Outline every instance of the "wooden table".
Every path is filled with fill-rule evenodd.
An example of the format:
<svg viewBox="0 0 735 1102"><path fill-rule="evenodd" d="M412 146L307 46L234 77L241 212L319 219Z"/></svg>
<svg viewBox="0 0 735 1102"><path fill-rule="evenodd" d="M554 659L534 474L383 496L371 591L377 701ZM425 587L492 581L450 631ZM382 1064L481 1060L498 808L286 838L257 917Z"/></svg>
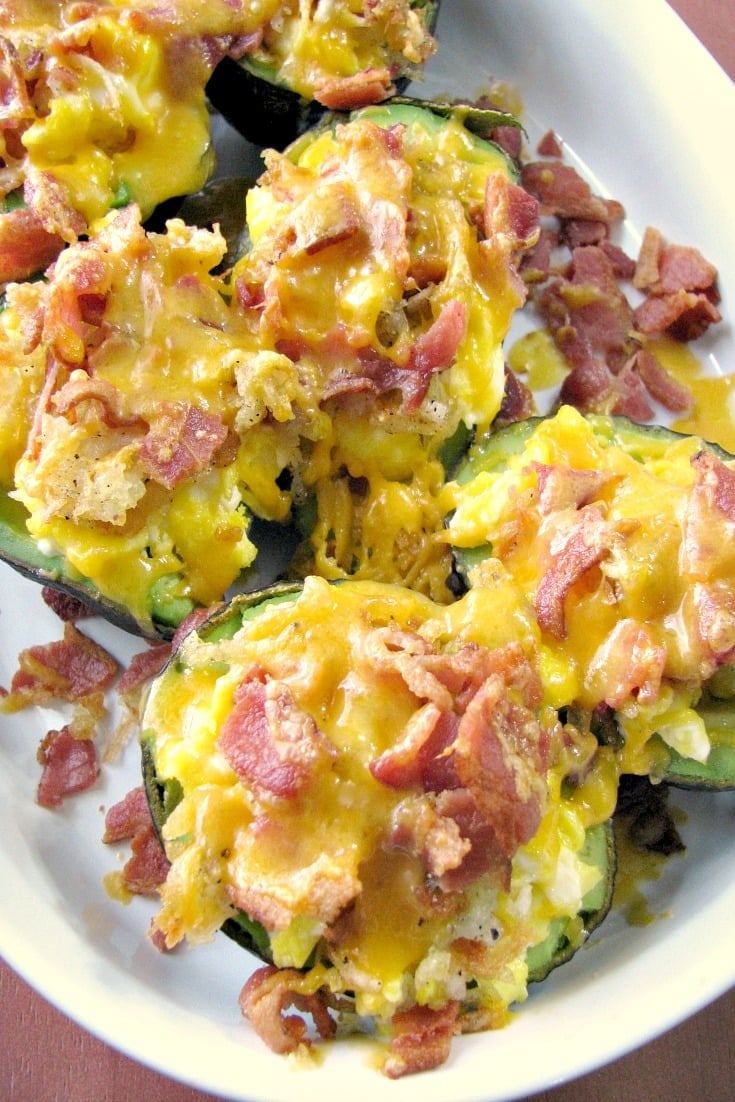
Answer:
<svg viewBox="0 0 735 1102"><path fill-rule="evenodd" d="M102 1043L51 1007L6 965L0 961L0 1099L15 1102L129 1102L133 1099L157 1102L211 1102L213 1096L183 1086L141 1066ZM636 1102L730 1102L735 1099L735 989L688 1021L642 1049L582 1079L535 1096L534 1102L617 1102L624 1098ZM735 76L735 0L669 0L729 75ZM731 128L734 120L723 120Z"/></svg>

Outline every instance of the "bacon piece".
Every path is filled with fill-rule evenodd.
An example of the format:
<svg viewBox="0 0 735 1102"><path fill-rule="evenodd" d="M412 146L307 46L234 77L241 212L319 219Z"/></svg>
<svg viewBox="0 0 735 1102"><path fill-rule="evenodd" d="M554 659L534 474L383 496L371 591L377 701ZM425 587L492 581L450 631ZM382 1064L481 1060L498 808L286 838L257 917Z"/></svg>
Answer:
<svg viewBox="0 0 735 1102"><path fill-rule="evenodd" d="M634 698L644 704L657 700L667 659L667 650L665 646L657 643L646 624L627 618L619 621L596 651L589 664L585 684L597 698L616 710Z"/></svg>
<svg viewBox="0 0 735 1102"><path fill-rule="evenodd" d="M504 370L504 392L499 411L493 423L493 427L497 429L533 416L536 411L533 393L506 364Z"/></svg>
<svg viewBox="0 0 735 1102"><path fill-rule="evenodd" d="M571 249L588 245L602 245L609 237L609 224L600 220L575 218L562 220L561 233L561 240Z"/></svg>
<svg viewBox="0 0 735 1102"><path fill-rule="evenodd" d="M716 583L709 585L697 583L694 587L693 597L697 618L697 627L699 638L704 650L704 676L710 676L718 666L734 661L735 656L735 594L728 584Z"/></svg>
<svg viewBox="0 0 735 1102"><path fill-rule="evenodd" d="M294 1052L301 1044L309 1044L306 1021L299 1015L285 1015L284 1011L290 1006L311 1015L316 1029L320 1037L326 1040L332 1038L336 1031L336 1023L328 1013L328 994L321 990L311 993L304 993L298 989L303 986L304 978L301 972L289 968L280 969L267 965L256 970L250 977L242 989L239 998L239 1003L242 1013L248 1019L255 1031L274 1053L283 1054Z"/></svg>
<svg viewBox="0 0 735 1102"><path fill-rule="evenodd" d="M455 741L458 721L451 711L443 711L433 703L427 703L415 712L406 726L401 737L394 745L370 762L369 769L374 778L381 783L393 788L409 788L415 785L431 784L432 778L436 783L436 777L431 768L432 763L441 759L442 753Z"/></svg>
<svg viewBox="0 0 735 1102"><path fill-rule="evenodd" d="M408 371L402 387L406 410L416 410L425 397L432 374L449 368L454 360L467 328L467 312L465 304L454 298L443 306L438 316L427 331L419 336L412 346L409 354Z"/></svg>
<svg viewBox="0 0 735 1102"><path fill-rule="evenodd" d="M140 457L143 466L153 478L167 488L171 489L183 480L205 469L211 462L216 452L224 443L228 435L227 428L217 416L206 413L198 407L178 402L162 402L157 417L141 446Z"/></svg>
<svg viewBox="0 0 735 1102"><path fill-rule="evenodd" d="M695 470L697 492L701 492L707 501L716 508L730 521L735 523L735 470L728 466L711 451L704 449L692 456L691 463Z"/></svg>
<svg viewBox="0 0 735 1102"><path fill-rule="evenodd" d="M639 252L633 277L633 285L640 290L646 290L658 284L660 258L664 243L662 235L655 227L646 227Z"/></svg>
<svg viewBox="0 0 735 1102"><path fill-rule="evenodd" d="M699 250L691 246L671 244L662 249L659 259L659 281L662 294L673 293L680 290L693 291L706 291L714 287L717 276L717 268L706 260Z"/></svg>
<svg viewBox="0 0 735 1102"><path fill-rule="evenodd" d="M132 657L128 666L122 675L117 685L117 691L120 696L126 696L138 692L148 681L159 673L171 656L172 650L172 644L164 643L149 648L136 654Z"/></svg>
<svg viewBox="0 0 735 1102"><path fill-rule="evenodd" d="M600 563L610 550L612 533L599 508L593 504L583 508L553 536L549 547L551 563L542 575L534 599L534 605L539 626L556 639L565 639L567 632L564 604L570 589L594 566Z"/></svg>
<svg viewBox="0 0 735 1102"><path fill-rule="evenodd" d="M546 226L541 226L536 243L525 251L521 257L519 268L524 280L528 283L538 283L547 279L551 270L552 253L560 242L559 231Z"/></svg>
<svg viewBox="0 0 735 1102"><path fill-rule="evenodd" d="M534 462L529 466L536 471L539 491L539 507L542 514L547 515L558 510L569 508L577 509L594 501L604 488L618 477L613 473L605 472L588 469L579 469Z"/></svg>
<svg viewBox="0 0 735 1102"><path fill-rule="evenodd" d="M86 229L86 221L82 214L71 205L66 188L50 171L39 170L27 164L23 191L26 204L36 215L46 231L52 235L61 237L65 242L74 243Z"/></svg>
<svg viewBox="0 0 735 1102"><path fill-rule="evenodd" d="M438 880L447 872L460 866L472 847L472 843L467 836L460 832L460 826L455 819L439 810L434 799L428 793L406 798L396 807L391 818L389 841L390 845L418 855L422 858L430 875Z"/></svg>
<svg viewBox="0 0 735 1102"><path fill-rule="evenodd" d="M21 708L33 703L43 703L49 700L77 701L109 686L117 673L118 663L106 650L75 628L73 624L66 623L63 640L30 647L19 654L19 667L12 680L10 693L5 702L6 709Z"/></svg>
<svg viewBox="0 0 735 1102"><path fill-rule="evenodd" d="M709 326L722 320L720 312L707 295L703 293L680 290L672 293L659 295L649 295L634 311L634 326L641 332L648 335L668 332L677 339L683 341L695 340L702 336Z"/></svg>
<svg viewBox="0 0 735 1102"><path fill-rule="evenodd" d="M121 879L125 888L133 894L146 895L155 894L165 880L170 866L151 818L149 807L143 786L138 786L127 793L125 797L109 809L105 817L105 829L102 840L107 845L131 839L131 855L121 871Z"/></svg>
<svg viewBox="0 0 735 1102"><path fill-rule="evenodd" d="M673 412L681 414L690 414L694 405L692 393L674 378L663 366L654 355L645 349L641 349L635 355L633 361L634 369L640 377L650 395L667 409Z"/></svg>
<svg viewBox="0 0 735 1102"><path fill-rule="evenodd" d="M150 822L147 828L136 831L131 840L131 856L122 869L122 881L127 890L136 895L155 895L167 876L170 865L153 825Z"/></svg>
<svg viewBox="0 0 735 1102"><path fill-rule="evenodd" d="M488 176L485 187L484 210L484 226L486 237L492 244L494 248L499 248L507 255L535 244L539 231L539 205L537 200L525 190L509 181L505 176L496 173Z"/></svg>
<svg viewBox="0 0 735 1102"><path fill-rule="evenodd" d="M119 801L110 807L105 816L105 828L102 840L106 845L132 838L136 832L148 826L151 821L149 808L144 789L142 785L132 789Z"/></svg>
<svg viewBox="0 0 735 1102"><path fill-rule="evenodd" d="M57 808L67 796L88 790L96 781L99 771L96 748L92 740L75 738L68 725L60 729L49 731L39 746L37 757L43 768L35 799L42 807Z"/></svg>
<svg viewBox="0 0 735 1102"><path fill-rule="evenodd" d="M489 140L498 145L511 157L516 161L520 158L522 150L523 139L522 132L518 126L499 126L492 128L489 134Z"/></svg>
<svg viewBox="0 0 735 1102"><path fill-rule="evenodd" d="M394 93L395 89L390 71L384 68L370 68L351 76L330 78L317 85L314 91L314 99L329 110L340 111L349 111L382 102Z"/></svg>
<svg viewBox="0 0 735 1102"><path fill-rule="evenodd" d="M235 690L234 707L225 721L217 744L242 782L267 796L291 798L298 794L309 781L319 762L335 754L334 748L309 715L297 706L287 685L267 678L261 671L253 670Z"/></svg>
<svg viewBox="0 0 735 1102"><path fill-rule="evenodd" d="M22 281L37 273L45 270L58 256L64 246L64 240L60 235L49 232L43 225L37 214L29 209L20 208L0 214L0 282Z"/></svg>
<svg viewBox="0 0 735 1102"><path fill-rule="evenodd" d="M542 215L556 215L560 217L598 220L608 223L618 221L624 216L624 210L621 204L614 200L607 200L593 194L590 187L574 168L559 161L540 161L527 164L522 168L521 179L523 187L540 201Z"/></svg>
<svg viewBox="0 0 735 1102"><path fill-rule="evenodd" d="M64 622L73 622L94 616L96 611L78 597L51 586L43 586L42 591L42 598L45 604Z"/></svg>
<svg viewBox="0 0 735 1102"><path fill-rule="evenodd" d="M537 152L540 156L560 159L562 156L562 148L558 138L553 130L548 130L539 141L537 145Z"/></svg>
<svg viewBox="0 0 735 1102"><path fill-rule="evenodd" d="M417 1005L394 1013L392 1020L393 1035L383 1070L389 1078L396 1079L403 1076L433 1069L445 1063L449 1056L453 1035L459 1032L458 1020L459 1004L451 999L439 1009Z"/></svg>
<svg viewBox="0 0 735 1102"><path fill-rule="evenodd" d="M35 114L30 99L24 73L23 63L12 41L4 36L0 36L0 95L1 125L3 130L21 129L24 124L32 121Z"/></svg>

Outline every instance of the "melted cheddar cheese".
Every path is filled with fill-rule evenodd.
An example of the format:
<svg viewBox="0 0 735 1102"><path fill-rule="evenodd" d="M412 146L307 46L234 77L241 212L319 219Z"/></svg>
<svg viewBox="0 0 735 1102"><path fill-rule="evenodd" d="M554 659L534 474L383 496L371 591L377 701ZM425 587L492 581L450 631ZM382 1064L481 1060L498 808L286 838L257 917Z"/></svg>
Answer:
<svg viewBox="0 0 735 1102"><path fill-rule="evenodd" d="M613 708L625 742L615 759L620 771L657 776L673 751L701 762L706 760L711 746L704 721L695 710L703 686L733 645L732 587L735 569L730 520L711 498L714 473L696 473L703 446L697 438L615 427L614 421L585 417L565 406L555 416L539 422L520 449L498 468L480 470L464 484L449 484L443 494L447 510L452 512L446 537L455 548L484 548L493 561L469 572L476 584L487 584L491 572L513 585L543 623L539 644L539 666L549 704L558 709L576 706L590 713L602 702ZM555 573L561 588L562 623L544 623L543 595ZM616 782L615 769L606 769L606 776L589 779L613 797ZM587 547L596 539L603 541L599 555L586 560ZM733 464L716 459L726 479ZM583 515L593 523L583 530ZM595 482L584 481L592 471ZM718 627L709 629L709 616Z"/></svg>
<svg viewBox="0 0 735 1102"><path fill-rule="evenodd" d="M526 998L526 949L543 941L556 921L575 922L583 896L599 882L600 872L582 857L586 829L600 821L590 803L568 797L564 780L591 747L562 737L552 712L542 708L541 722L551 722L549 763L539 829L513 856L509 881L503 886L490 870L445 897L428 876L424 862L409 845L390 842L397 818L411 816L427 795L379 782L370 769L371 761L397 745L422 703L422 693L385 667L381 647L386 632L419 639L437 653L450 655L468 644L491 650L521 640L528 660L534 662L537 633L524 602L508 587L474 590L452 606L441 606L411 590L368 582L330 583L311 576L298 594L286 594L249 609L226 631L219 626L188 635L170 668L153 685L142 716L143 739L151 748L159 781L176 778L184 794L164 826L165 846L173 864L163 886L156 924L169 943L206 941L239 906L266 927L275 964L306 969L306 987L353 993L356 1012L386 1023L396 1010L416 1003L436 1007L456 998L464 1010L480 1013L486 1026L504 1024L510 1004ZM290 723L314 722L330 750L315 761L304 787L290 795L276 795L236 773L219 740L239 699L237 688L255 672L291 694ZM474 968L465 955L471 942L481 963Z"/></svg>
<svg viewBox="0 0 735 1102"><path fill-rule="evenodd" d="M70 241L113 207L135 200L146 216L163 200L199 189L214 168L204 88L210 69L201 50L186 48L181 28L178 33L182 46L176 50L168 28L136 22L135 8L119 3L90 7L49 1L44 3L4 5L1 29L14 53L19 102L7 107L21 114L2 149L7 168L16 168L15 186L27 180L26 197L50 232L60 232Z"/></svg>

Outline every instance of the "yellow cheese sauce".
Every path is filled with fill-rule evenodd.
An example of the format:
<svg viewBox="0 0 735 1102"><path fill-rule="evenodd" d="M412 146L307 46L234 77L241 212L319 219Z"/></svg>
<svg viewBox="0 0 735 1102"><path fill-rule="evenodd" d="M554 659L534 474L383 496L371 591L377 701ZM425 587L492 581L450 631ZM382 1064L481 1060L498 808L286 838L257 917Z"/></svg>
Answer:
<svg viewBox="0 0 735 1102"><path fill-rule="evenodd" d="M82 19L71 4L47 3L30 5L13 5L4 14L4 29L22 61L30 59L33 74L28 110L20 132L23 174L36 187L51 188L58 199L38 206L42 218L62 219L67 239L72 240L71 225L81 232L111 208L135 200L146 216L163 200L199 189L214 168L204 87L209 69L195 50L170 51L163 34L137 29L126 5L108 5L82 12ZM62 213L65 206L75 213L69 217Z"/></svg>
<svg viewBox="0 0 735 1102"><path fill-rule="evenodd" d="M563 782L574 756L553 727L545 802L539 832L513 857L510 887L498 886L491 871L445 897L414 850L388 842L397 815L426 798L419 789L390 787L371 774L370 762L397 743L422 704L408 684L373 656L385 630L414 633L441 653L472 643L492 649L523 637L531 661L534 654L533 630L522 606L507 608L512 592L477 590L448 607L406 589L370 582L330 583L311 576L301 591L247 612L238 630L188 635L170 669L154 683L143 714L143 737L152 750L158 779L177 778L184 794L163 828L172 868L162 889L162 906L155 923L170 943L207 940L238 904L267 928L276 965L301 967L315 951L314 984L354 993L356 1012L389 1019L396 1009L417 1002L439 1007L453 997L472 1010L492 1011L499 1023L508 1005L525 997L525 948L543 940L556 918L574 919L585 894L599 881L600 872L580 859L586 828L601 821L589 802L567 794ZM237 688L255 670L290 692L295 706L309 715L332 750L317 762L304 787L291 796L275 796L235 774L218 740L237 700ZM469 941L476 945L477 975L462 957Z"/></svg>

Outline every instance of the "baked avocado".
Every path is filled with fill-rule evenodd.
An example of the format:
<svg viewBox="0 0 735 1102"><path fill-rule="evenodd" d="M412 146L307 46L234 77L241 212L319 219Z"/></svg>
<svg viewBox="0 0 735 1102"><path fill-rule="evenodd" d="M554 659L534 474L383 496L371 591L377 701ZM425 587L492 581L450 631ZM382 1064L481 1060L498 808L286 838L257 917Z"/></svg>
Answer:
<svg viewBox="0 0 735 1102"><path fill-rule="evenodd" d="M541 673L551 700L560 708L573 709L575 720L601 732L621 771L682 784L722 787L735 785L731 678L726 677L735 653L735 555L730 532L735 518L735 460L716 445L657 426L643 426L621 417L584 416L564 406L553 416L519 423L477 440L447 493L447 533L460 571L471 584L485 584L494 572L512 581L534 612L541 651Z"/></svg>
<svg viewBox="0 0 735 1102"><path fill-rule="evenodd" d="M516 639L517 622L489 615L495 602L489 593L476 591L449 607L397 586L368 582L331 583L311 576L302 584L240 597L187 636L149 692L141 718L144 771L152 811L171 863L153 928L168 946L206 941L221 927L269 963L252 984L277 982L274 967L291 990L332 1008L348 1030L369 1022L392 1045L406 1014L450 1015L458 1030L498 1027L507 1021L510 1006L525 999L529 979L539 979L581 945L609 903L614 861L609 829L576 782L577 763L591 749L587 734L564 731L544 702L532 652ZM390 1075L396 1053L390 1048L386 1069Z"/></svg>

